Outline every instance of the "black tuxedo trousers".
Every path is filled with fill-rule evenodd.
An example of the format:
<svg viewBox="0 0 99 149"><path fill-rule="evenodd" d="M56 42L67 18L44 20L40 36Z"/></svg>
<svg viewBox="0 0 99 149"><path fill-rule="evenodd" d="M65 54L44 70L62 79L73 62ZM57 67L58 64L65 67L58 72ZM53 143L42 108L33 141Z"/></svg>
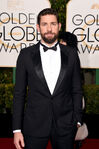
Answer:
<svg viewBox="0 0 99 149"><path fill-rule="evenodd" d="M66 46L59 44L61 51L61 68L60 73L52 96L47 85L42 68L41 60L40 56L40 52L39 48L40 44L39 43L35 45L21 50L17 61L16 74L16 81L14 93L13 108L13 130L20 129L22 130L23 134L27 136L38 137L45 137L49 136L51 131L52 125L52 120L54 120L55 124L55 128L57 135L61 137L70 134L72 134L74 126L79 122L82 123L82 91L81 87L80 68L80 64L78 56L76 50L71 48L68 46Z"/></svg>
<svg viewBox="0 0 99 149"><path fill-rule="evenodd" d="M52 148L53 149L73 149L74 147L74 140L77 129L77 128L76 124L73 129L72 133L66 134L68 135L61 136L57 135L55 124L53 119L52 121L52 123L51 130L49 136L43 137L34 137L26 135L24 136L25 144L25 149L46 149L49 142L50 141Z"/></svg>

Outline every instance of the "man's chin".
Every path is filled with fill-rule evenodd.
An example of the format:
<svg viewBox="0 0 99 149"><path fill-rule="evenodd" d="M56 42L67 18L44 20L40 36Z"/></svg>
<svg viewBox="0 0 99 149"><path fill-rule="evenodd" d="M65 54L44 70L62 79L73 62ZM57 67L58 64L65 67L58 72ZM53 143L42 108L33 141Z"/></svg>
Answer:
<svg viewBox="0 0 99 149"><path fill-rule="evenodd" d="M55 42L57 40L53 38L44 38L42 39L46 42L45 43L51 44Z"/></svg>

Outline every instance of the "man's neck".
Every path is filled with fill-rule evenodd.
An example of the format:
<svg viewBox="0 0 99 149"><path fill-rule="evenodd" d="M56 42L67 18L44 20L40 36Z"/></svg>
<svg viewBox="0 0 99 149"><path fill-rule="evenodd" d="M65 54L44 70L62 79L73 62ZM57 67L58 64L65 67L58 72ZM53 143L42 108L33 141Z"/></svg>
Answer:
<svg viewBox="0 0 99 149"><path fill-rule="evenodd" d="M48 47L52 47L59 41L57 40L54 42L50 44L47 43L42 40L41 39L41 43Z"/></svg>

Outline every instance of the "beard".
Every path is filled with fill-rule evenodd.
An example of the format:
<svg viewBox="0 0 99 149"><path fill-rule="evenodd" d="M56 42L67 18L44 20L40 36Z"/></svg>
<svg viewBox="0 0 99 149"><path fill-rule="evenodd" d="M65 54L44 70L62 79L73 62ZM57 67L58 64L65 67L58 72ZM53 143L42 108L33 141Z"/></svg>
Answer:
<svg viewBox="0 0 99 149"><path fill-rule="evenodd" d="M43 34L41 32L41 36L45 43L50 44L54 43L58 38L58 32L57 34L50 32ZM49 38L45 36L48 34L52 34L55 35L51 38L50 36Z"/></svg>

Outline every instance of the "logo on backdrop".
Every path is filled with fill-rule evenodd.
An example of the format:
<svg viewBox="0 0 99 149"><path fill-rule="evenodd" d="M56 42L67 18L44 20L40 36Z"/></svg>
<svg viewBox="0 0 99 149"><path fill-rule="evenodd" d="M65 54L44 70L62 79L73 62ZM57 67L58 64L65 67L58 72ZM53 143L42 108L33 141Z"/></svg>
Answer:
<svg viewBox="0 0 99 149"><path fill-rule="evenodd" d="M91 0L81 1L77 0L73 0L69 2L67 6L67 11L66 30L71 32L75 34L77 36L78 42L78 46L79 52L78 52L80 59L82 68L99 68L99 12L98 14L99 8L99 4L98 0L94 0L90 1ZM76 7L76 11L75 9Z"/></svg>
<svg viewBox="0 0 99 149"><path fill-rule="evenodd" d="M99 16L98 14L94 15L92 14L88 14L85 16L80 15L82 14L77 14L73 16L72 21L72 22L75 26L74 30L72 32L77 35L80 49L82 49L78 52L81 53L81 52L84 53L87 51L90 55L90 53L93 53L97 51L99 52L99 46L98 41L99 43Z"/></svg>
<svg viewBox="0 0 99 149"><path fill-rule="evenodd" d="M33 45L33 43L35 40L38 41L38 34L35 29L36 21L35 17L36 17L35 13L16 13L18 14L3 12L0 15L0 52L4 51L9 53L12 52L19 52L20 50L21 49L28 46Z"/></svg>

